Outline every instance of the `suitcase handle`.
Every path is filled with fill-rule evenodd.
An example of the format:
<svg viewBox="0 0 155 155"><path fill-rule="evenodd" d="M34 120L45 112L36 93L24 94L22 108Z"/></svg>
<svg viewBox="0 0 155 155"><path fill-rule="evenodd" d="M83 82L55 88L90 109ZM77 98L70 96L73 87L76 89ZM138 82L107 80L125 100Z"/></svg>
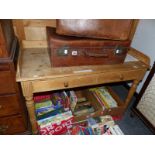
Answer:
<svg viewBox="0 0 155 155"><path fill-rule="evenodd" d="M110 56L106 53L97 53L87 52L86 50L85 54L86 56L95 57L105 57L106 58Z"/></svg>

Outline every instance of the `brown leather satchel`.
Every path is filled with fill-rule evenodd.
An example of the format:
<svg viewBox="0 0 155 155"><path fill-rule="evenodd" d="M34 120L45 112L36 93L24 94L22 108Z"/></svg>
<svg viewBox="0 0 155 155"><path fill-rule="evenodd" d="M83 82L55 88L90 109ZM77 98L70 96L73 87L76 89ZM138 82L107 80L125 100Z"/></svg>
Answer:
<svg viewBox="0 0 155 155"><path fill-rule="evenodd" d="M82 37L97 38L107 39L116 40L127 40L129 37L130 31L132 26L133 20L129 19L58 19L57 21L56 30L57 34L63 35L74 36Z"/></svg>
<svg viewBox="0 0 155 155"><path fill-rule="evenodd" d="M51 65L54 67L79 66L77 65L93 65L108 64L112 64L123 63L124 60L127 53L128 48L130 44L129 40L125 41L107 40L96 39L84 38L77 37L63 36L56 34L55 29L53 28L47 27L47 33L49 48L50 57L51 61Z"/></svg>

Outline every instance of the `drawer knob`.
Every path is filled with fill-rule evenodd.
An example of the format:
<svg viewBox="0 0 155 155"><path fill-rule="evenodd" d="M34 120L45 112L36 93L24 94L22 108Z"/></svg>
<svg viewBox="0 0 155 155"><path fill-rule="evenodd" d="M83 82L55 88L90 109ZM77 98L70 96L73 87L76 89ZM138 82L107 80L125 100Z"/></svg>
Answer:
<svg viewBox="0 0 155 155"><path fill-rule="evenodd" d="M0 110L2 107L2 105L0 105Z"/></svg>
<svg viewBox="0 0 155 155"><path fill-rule="evenodd" d="M68 87L69 86L68 82L64 82L64 87Z"/></svg>
<svg viewBox="0 0 155 155"><path fill-rule="evenodd" d="M124 77L121 73L120 78L121 81L122 79L123 81Z"/></svg>

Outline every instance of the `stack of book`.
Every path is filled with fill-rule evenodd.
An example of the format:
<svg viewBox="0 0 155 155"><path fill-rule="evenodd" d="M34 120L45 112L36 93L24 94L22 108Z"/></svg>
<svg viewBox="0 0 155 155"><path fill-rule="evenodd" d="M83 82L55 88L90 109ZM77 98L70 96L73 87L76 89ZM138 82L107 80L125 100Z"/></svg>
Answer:
<svg viewBox="0 0 155 155"><path fill-rule="evenodd" d="M41 134L61 134L67 131L71 126L73 118L72 113L70 110L70 103L69 98L66 92L65 91L61 91L59 92L53 93L49 95L41 96L36 96L34 97L35 105L35 109L37 121L40 133Z"/></svg>
<svg viewBox="0 0 155 155"><path fill-rule="evenodd" d="M105 108L107 109L117 107L117 103L113 98L106 87L99 87L95 88L92 88L88 90L91 91L98 101L102 106L104 110Z"/></svg>
<svg viewBox="0 0 155 155"><path fill-rule="evenodd" d="M66 92L62 91L64 92L54 93L53 93L49 96L50 95L43 97L45 96L36 97L34 98L35 104L35 106L36 116L38 120L46 118L50 116L54 116L55 115L69 110L70 104L69 99L66 93Z"/></svg>
<svg viewBox="0 0 155 155"><path fill-rule="evenodd" d="M66 111L68 112L61 113L54 116L49 117L44 119L38 120L39 131L41 135L60 135L65 133L70 129L72 128L73 121L73 117L71 111Z"/></svg>
<svg viewBox="0 0 155 155"><path fill-rule="evenodd" d="M43 119L49 117L49 116L53 116L59 113L65 112L64 111L64 109L62 105L60 104L54 105L51 100L44 100L46 101L42 101L40 102L35 104L35 108L37 120Z"/></svg>

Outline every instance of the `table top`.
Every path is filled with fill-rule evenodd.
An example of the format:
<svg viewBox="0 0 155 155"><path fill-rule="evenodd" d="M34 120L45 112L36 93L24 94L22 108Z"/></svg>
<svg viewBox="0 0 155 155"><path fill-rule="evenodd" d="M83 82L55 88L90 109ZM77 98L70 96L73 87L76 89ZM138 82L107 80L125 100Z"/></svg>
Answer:
<svg viewBox="0 0 155 155"><path fill-rule="evenodd" d="M94 74L110 72L130 71L132 70L145 69L149 67L144 63L134 58L133 57L133 61L131 57L128 61L128 56L125 62L123 64L107 65L78 66L70 67L51 67L50 61L47 48L26 48L28 49L23 49L20 54L17 67L16 81L21 82L21 81L40 80L62 77L77 75L77 76L82 75Z"/></svg>

